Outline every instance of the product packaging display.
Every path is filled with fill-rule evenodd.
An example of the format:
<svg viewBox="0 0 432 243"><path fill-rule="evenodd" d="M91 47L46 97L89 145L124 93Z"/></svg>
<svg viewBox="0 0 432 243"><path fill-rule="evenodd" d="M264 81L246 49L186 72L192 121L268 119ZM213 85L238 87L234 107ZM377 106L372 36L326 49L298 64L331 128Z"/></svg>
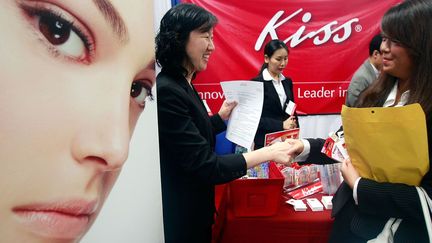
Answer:
<svg viewBox="0 0 432 243"><path fill-rule="evenodd" d="M289 167L282 165L278 165L278 167L285 178L284 185L284 191L288 192L299 188L316 182L319 180L319 165L305 165L301 166L296 163L294 163Z"/></svg>
<svg viewBox="0 0 432 243"><path fill-rule="evenodd" d="M321 183L319 180L311 184L305 185L307 186L300 187L294 190L289 191L285 191L289 198L300 199L304 198L323 191L323 188Z"/></svg>
<svg viewBox="0 0 432 243"><path fill-rule="evenodd" d="M301 200L290 199L285 202L293 206L295 211L306 211L307 207L305 203Z"/></svg>
<svg viewBox="0 0 432 243"><path fill-rule="evenodd" d="M323 206L319 201L317 198L307 198L306 201L307 201L307 205L311 208L312 211L323 211Z"/></svg>
<svg viewBox="0 0 432 243"><path fill-rule="evenodd" d="M340 172L340 168L341 164L339 163L334 163L336 164L320 165L318 166L319 168L320 179L323 187L323 192L326 194L330 195L335 193L343 180Z"/></svg>
<svg viewBox="0 0 432 243"><path fill-rule="evenodd" d="M330 135L329 136L326 140L322 149L321 152L325 154L329 157L337 161L342 162L346 159L349 158L345 143L343 131L338 131L340 132L328 134Z"/></svg>
<svg viewBox="0 0 432 243"><path fill-rule="evenodd" d="M332 200L333 196L323 196L321 200L322 203L327 210L332 209Z"/></svg>

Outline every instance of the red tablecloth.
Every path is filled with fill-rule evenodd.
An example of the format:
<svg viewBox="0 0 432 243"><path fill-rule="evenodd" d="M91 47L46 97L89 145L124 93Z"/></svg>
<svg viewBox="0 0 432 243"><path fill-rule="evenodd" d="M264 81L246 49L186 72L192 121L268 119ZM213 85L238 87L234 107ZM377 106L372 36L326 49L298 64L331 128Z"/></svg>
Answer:
<svg viewBox="0 0 432 243"><path fill-rule="evenodd" d="M331 210L326 210L319 212L312 212L309 207L306 212L295 212L292 206L281 201L281 205L279 211L275 216L267 217L235 217L232 210L226 190L221 199L219 206L219 215L216 221L213 242L228 243L237 243L241 242L254 243L261 243L265 242L274 243L284 242L307 243L320 243L327 242L332 224L332 220L330 216ZM315 195L315 197L320 199L320 195Z"/></svg>

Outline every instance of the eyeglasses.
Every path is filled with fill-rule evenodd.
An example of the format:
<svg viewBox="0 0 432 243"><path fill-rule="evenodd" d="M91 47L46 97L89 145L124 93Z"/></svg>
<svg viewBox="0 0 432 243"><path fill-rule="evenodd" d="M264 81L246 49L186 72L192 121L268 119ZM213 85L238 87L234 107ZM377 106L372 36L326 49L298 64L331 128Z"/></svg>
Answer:
<svg viewBox="0 0 432 243"><path fill-rule="evenodd" d="M402 47L410 50L411 54L415 56L419 56L420 54L420 53L417 49L410 46L394 38L392 38L388 36L385 34L381 34L382 39L382 43L386 44L389 47L387 48L392 48L392 46L398 47Z"/></svg>
<svg viewBox="0 0 432 243"><path fill-rule="evenodd" d="M405 45L400 41L394 38L389 37L386 35L385 34L381 34L382 39L382 43L384 43L388 45L389 45L390 49L393 46L407 46Z"/></svg>

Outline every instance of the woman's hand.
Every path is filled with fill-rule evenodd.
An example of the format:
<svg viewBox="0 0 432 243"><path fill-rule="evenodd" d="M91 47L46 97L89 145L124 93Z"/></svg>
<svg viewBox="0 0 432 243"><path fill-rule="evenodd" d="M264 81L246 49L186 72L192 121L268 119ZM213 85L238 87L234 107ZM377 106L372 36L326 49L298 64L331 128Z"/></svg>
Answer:
<svg viewBox="0 0 432 243"><path fill-rule="evenodd" d="M291 166L292 161L293 163L293 158L289 153L290 150L292 145L286 141L284 142L277 142L267 147L270 151L271 156L271 160L283 165L287 166Z"/></svg>
<svg viewBox="0 0 432 243"><path fill-rule="evenodd" d="M297 125L295 116L291 116L283 122L283 129L286 130L297 128Z"/></svg>
<svg viewBox="0 0 432 243"><path fill-rule="evenodd" d="M304 149L304 145L302 140L298 139L287 139L284 141L288 143L289 145L290 143L290 148L288 152L289 156L293 159L292 160L296 157L301 153L302 153Z"/></svg>
<svg viewBox="0 0 432 243"><path fill-rule="evenodd" d="M301 140L295 139L287 139L283 142L276 143L270 146L275 153L276 158L273 158L272 160L285 165L290 166L293 162L295 157L303 151L304 147L303 143Z"/></svg>
<svg viewBox="0 0 432 243"><path fill-rule="evenodd" d="M218 113L220 117L224 120L228 120L230 117L231 113L233 109L237 104L237 102L235 101L227 101L225 100L222 105Z"/></svg>
<svg viewBox="0 0 432 243"><path fill-rule="evenodd" d="M264 162L270 160L283 165L290 166L296 156L303 151L303 143L301 140L291 139L287 139L283 142L277 142L269 146L266 146L257 150L251 151L253 152L243 153L247 164L247 168L251 168Z"/></svg>
<svg viewBox="0 0 432 243"><path fill-rule="evenodd" d="M346 159L342 162L341 171L342 175L345 181L350 187L352 189L353 189L355 181L360 177L359 174L352 164L350 160L351 159Z"/></svg>

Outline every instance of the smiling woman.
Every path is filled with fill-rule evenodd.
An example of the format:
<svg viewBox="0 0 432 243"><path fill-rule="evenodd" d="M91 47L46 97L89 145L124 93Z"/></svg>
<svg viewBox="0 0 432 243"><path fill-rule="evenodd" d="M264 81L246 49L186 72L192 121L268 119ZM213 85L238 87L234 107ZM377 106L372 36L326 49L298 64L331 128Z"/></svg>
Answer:
<svg viewBox="0 0 432 243"><path fill-rule="evenodd" d="M0 213L1 217L0 234L2 242L76 242L87 232L99 213L128 155L129 142L140 114L151 97L151 88L155 84L152 0L121 1L117 0L72 1L52 0L36 1L6 0L0 2L0 32L4 33L0 47L0 111L2 118L0 122Z"/></svg>
<svg viewBox="0 0 432 243"><path fill-rule="evenodd" d="M330 243L343 243L390 242L385 237L395 242L429 242L428 233L423 214L419 197L415 186L407 184L408 173L399 175L399 179L391 182L384 180L379 180L377 175L384 172L371 161L363 162L370 165L374 178L366 178L360 177L361 168L347 159L341 164L341 171L344 181L339 187L332 200L333 204L332 215L334 219L333 227L329 239ZM422 132L427 133L428 154L432 154L432 72L431 68L432 52L432 2L428 0L407 0L390 8L383 16L381 26L383 36L380 48L383 59L383 66L381 74L366 90L361 93L356 104L356 108L385 107L398 107L418 103L424 111L426 122L426 129ZM301 154L296 160L303 163L319 163L324 164L339 163L321 153L325 140L318 138L289 141L293 145L290 153L294 156ZM406 147L417 147L420 142L419 137L415 144L407 142L395 150L392 156L381 155L381 159L391 170L391 165L395 165L398 157L404 153L408 153ZM389 122L376 119L363 125L372 134L385 129L389 130ZM419 186L425 190L430 198L432 194L432 173L430 169L422 178ZM404 166L404 171L412 169L420 171L421 162L413 158L409 162L411 166ZM384 228L388 220L402 219L399 225L393 224L388 232ZM384 149L392 146L391 143L382 143ZM399 128L408 133L412 133L412 129ZM345 138L354 138L346 130ZM354 143L361 148L361 140ZM432 161L429 156L429 169L432 165ZM391 117L397 121L401 117ZM365 156L359 160L366 160ZM373 125L376 130L370 129Z"/></svg>
<svg viewBox="0 0 432 243"><path fill-rule="evenodd" d="M227 129L224 121L229 119L232 110L237 103L225 101L217 114L209 117L204 105L194 87L193 80L197 72L204 71L215 48L213 41L213 31L218 19L211 13L199 6L192 4L179 4L168 11L161 20L159 32L156 37L156 59L162 70L157 76L159 144L160 154L162 195L165 243L174 242L203 243L211 241L211 229L214 217L214 185L228 182L243 176L247 169L269 160L289 164L287 153L290 144L284 143L278 143L249 153L218 156L214 151L215 135Z"/></svg>

